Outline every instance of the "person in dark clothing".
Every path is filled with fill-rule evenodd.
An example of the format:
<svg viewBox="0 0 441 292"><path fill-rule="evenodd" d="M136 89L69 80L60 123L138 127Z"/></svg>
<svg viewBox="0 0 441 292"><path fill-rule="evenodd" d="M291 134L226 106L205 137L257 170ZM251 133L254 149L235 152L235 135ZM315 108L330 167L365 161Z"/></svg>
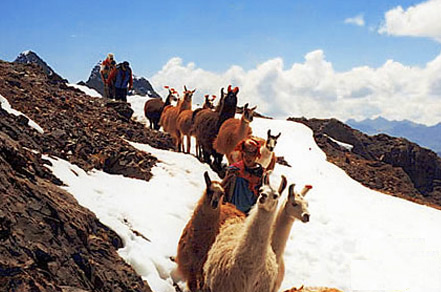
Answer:
<svg viewBox="0 0 441 292"><path fill-rule="evenodd" d="M113 86L115 90L115 99L127 102L127 92L132 89L133 85L132 71L127 61L119 64L114 68L111 73L109 77L109 81Z"/></svg>
<svg viewBox="0 0 441 292"><path fill-rule="evenodd" d="M227 168L225 177L222 182L225 189L226 201L235 205L237 209L247 214L257 201L259 188L262 186L262 179L264 172L263 167L256 161L260 155L261 142L252 138L248 138L243 140L237 145L236 150L239 150L241 154L241 160L228 166Z"/></svg>

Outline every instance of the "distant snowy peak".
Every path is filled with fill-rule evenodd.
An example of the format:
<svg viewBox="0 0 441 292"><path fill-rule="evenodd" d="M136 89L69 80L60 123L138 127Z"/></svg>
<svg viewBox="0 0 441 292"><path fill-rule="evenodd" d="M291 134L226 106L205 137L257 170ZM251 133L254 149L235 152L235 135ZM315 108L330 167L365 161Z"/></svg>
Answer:
<svg viewBox="0 0 441 292"><path fill-rule="evenodd" d="M30 63L36 64L42 68L44 72L52 81L59 82L67 82L67 80L63 78L59 75L42 59L34 52L30 50L28 50L19 54L19 55L14 61L14 62L27 64L32 64Z"/></svg>

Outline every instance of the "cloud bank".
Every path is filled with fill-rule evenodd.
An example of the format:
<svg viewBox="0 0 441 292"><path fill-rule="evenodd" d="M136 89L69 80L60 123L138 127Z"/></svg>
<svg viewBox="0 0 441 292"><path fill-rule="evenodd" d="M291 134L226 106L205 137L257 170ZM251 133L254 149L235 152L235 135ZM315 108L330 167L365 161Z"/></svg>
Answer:
<svg viewBox="0 0 441 292"><path fill-rule="evenodd" d="M389 59L381 67L373 68L367 66L357 67L345 72L336 72L331 63L327 61L322 49L306 53L303 63L294 63L291 67L285 68L282 58L271 59L248 71L238 66L233 66L223 73L210 72L197 67L194 63L185 64L181 58L173 58L158 72L149 79L163 96L167 94L163 86L168 84L182 92L183 84L190 88L197 88L193 104L201 103L205 94L215 94L219 96L220 88L225 88L230 84L239 87L239 105L245 104L256 105L259 112L273 117L280 118L304 116L308 118L336 118L343 121L352 118L358 120L380 116L393 120L407 119L420 123L431 125L441 122L441 54L423 67L410 67Z"/></svg>
<svg viewBox="0 0 441 292"><path fill-rule="evenodd" d="M400 6L397 7L385 13L385 19L383 24L378 31L378 33L391 35L402 36L427 37L435 39L441 43L441 23L440 19L441 15L441 0L430 0L413 6L412 6L405 10Z"/></svg>
<svg viewBox="0 0 441 292"><path fill-rule="evenodd" d="M351 24L359 26L364 26L365 24L364 18L363 14L360 14L356 16L351 18L346 18L344 22L344 23L349 24Z"/></svg>

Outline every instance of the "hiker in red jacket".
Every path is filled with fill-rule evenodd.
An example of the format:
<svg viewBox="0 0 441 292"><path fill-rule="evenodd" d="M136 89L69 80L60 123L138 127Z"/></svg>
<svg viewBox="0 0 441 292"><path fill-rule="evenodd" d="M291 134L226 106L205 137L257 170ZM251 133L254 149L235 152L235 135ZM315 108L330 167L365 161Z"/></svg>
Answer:
<svg viewBox="0 0 441 292"><path fill-rule="evenodd" d="M101 63L100 70L101 77L104 84L104 97L112 99L114 98L114 90L111 85L108 84L108 79L111 72L115 67L116 63L114 59L114 55L111 53L109 53L106 59Z"/></svg>
<svg viewBox="0 0 441 292"><path fill-rule="evenodd" d="M252 138L247 138L238 143L235 149L241 152L241 160L228 166L225 178L224 178L222 183L225 187L226 201L232 203L241 211L247 214L252 207L257 202L258 192L262 184L262 179L264 171L263 167L256 161L260 155L261 142Z"/></svg>
<svg viewBox="0 0 441 292"><path fill-rule="evenodd" d="M127 102L127 92L133 88L133 84L132 71L129 65L129 62L125 61L117 65L112 71L108 79L108 83L111 83L115 89L115 99Z"/></svg>

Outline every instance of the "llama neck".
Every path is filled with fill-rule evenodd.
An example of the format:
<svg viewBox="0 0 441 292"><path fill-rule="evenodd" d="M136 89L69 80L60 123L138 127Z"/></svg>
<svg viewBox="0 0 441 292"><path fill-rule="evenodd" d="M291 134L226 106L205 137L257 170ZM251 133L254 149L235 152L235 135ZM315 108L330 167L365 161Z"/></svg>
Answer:
<svg viewBox="0 0 441 292"><path fill-rule="evenodd" d="M282 258L291 229L294 222L294 218L288 215L285 209L285 207L288 202L285 202L285 205L280 210L275 221L273 234L272 235L272 242L271 244L276 256L278 262Z"/></svg>
<svg viewBox="0 0 441 292"><path fill-rule="evenodd" d="M170 95L166 98L164 106L167 106L171 104L171 95Z"/></svg>
<svg viewBox="0 0 441 292"><path fill-rule="evenodd" d="M272 158L272 152L265 146L263 146L260 151L261 156L260 156L259 160L258 160L261 165L265 168L267 168Z"/></svg>
<svg viewBox="0 0 441 292"><path fill-rule="evenodd" d="M188 101L184 99L180 105L179 110L179 112L181 112L185 110L191 109L191 102Z"/></svg>
<svg viewBox="0 0 441 292"><path fill-rule="evenodd" d="M245 136L245 133L246 135L249 128L249 122L242 118L241 121L239 129L238 129L240 137L241 136Z"/></svg>
<svg viewBox="0 0 441 292"><path fill-rule="evenodd" d="M273 223L275 216L275 210L270 212L260 209L256 205L256 208L252 210L248 218L247 217L244 233L237 248L239 252L247 253L247 258L251 254L253 259L257 260L266 256L266 250L270 244L272 228Z"/></svg>

